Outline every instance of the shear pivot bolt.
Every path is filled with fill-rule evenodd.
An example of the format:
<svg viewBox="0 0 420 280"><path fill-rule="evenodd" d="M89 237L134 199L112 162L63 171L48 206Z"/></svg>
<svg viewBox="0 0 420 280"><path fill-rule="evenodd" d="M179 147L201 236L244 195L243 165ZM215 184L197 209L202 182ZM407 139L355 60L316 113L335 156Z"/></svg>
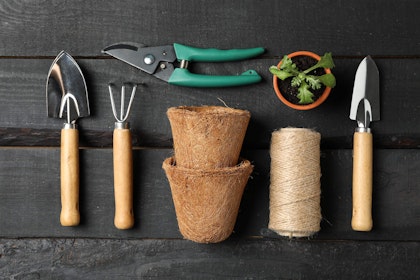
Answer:
<svg viewBox="0 0 420 280"><path fill-rule="evenodd" d="M149 54L150 55L146 55L144 58L144 63L148 65L150 65L154 63L155 61L155 57L153 55Z"/></svg>

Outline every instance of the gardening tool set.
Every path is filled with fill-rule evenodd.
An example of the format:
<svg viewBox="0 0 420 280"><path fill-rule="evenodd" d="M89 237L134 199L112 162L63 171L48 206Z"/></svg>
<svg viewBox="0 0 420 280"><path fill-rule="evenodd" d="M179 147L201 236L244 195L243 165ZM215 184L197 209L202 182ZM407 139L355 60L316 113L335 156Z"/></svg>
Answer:
<svg viewBox="0 0 420 280"><path fill-rule="evenodd" d="M180 231L185 238L198 242L219 242L227 238L232 232L244 188L253 168L249 161L239 157L250 116L248 111L215 106L190 107L182 106L168 109L167 115L170 121L174 143L174 156L165 160L163 164L171 189ZM80 223L79 204L79 156L77 118L90 116L87 87L80 67L70 55L62 50L53 62L49 71L46 88L47 112L49 117L64 118L65 122L61 132L61 209L60 221L63 226L76 226ZM226 76L195 74L187 70L191 62L218 62L242 60L258 56L264 52L264 48L234 49L226 50L197 48L176 43L169 45L150 47L133 43L117 43L107 47L101 51L172 85L191 87L225 87L250 85L261 81L261 76L254 70L249 70L239 75ZM372 136L369 126L372 121L379 120L379 77L378 70L372 58L368 56L360 64L356 73L350 112L350 119L358 121L354 139L353 180L353 206L352 229L359 231L369 231L372 227L371 207L372 203ZM114 224L117 229L128 229L134 226L133 203L133 173L131 132L127 121L138 85L124 84L119 95L115 95L116 87L112 84L108 85L112 111L116 120L113 135L113 156L115 209ZM127 104L126 92L128 88L132 91ZM213 193L220 193L220 198L215 197ZM119 98L120 106L115 105Z"/></svg>

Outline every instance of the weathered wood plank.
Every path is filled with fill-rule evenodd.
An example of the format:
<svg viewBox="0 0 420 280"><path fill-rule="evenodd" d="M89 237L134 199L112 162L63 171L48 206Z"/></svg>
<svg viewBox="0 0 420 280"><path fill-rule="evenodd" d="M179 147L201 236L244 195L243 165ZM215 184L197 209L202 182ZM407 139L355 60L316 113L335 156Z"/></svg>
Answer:
<svg viewBox="0 0 420 280"><path fill-rule="evenodd" d="M202 245L180 240L135 240L83 239L26 239L16 240L0 239L0 275L7 279L159 279L273 279L313 279L314 277L324 279L416 279L420 272L420 242L338 242L255 240L230 240L221 244L211 245Z"/></svg>
<svg viewBox="0 0 420 280"><path fill-rule="evenodd" d="M134 153L134 203L135 227L131 230L123 231L115 229L113 225L114 205L111 149L84 149L80 151L81 165L81 190L80 199L81 225L73 228L61 227L59 223L60 202L59 179L59 148L1 148L0 153L0 237L80 237L103 238L181 238L178 228L169 186L161 166L164 159L172 154L172 149L137 149ZM351 211L351 174L352 154L351 150L324 150L322 154L322 206L323 218L322 229L314 239L351 240L419 240L420 224L419 218L420 208L419 186L420 150L375 150L374 163L374 190L373 203L374 231L367 233L353 232L350 227ZM269 203L268 198L270 158L266 150L244 151L243 156L253 162L255 169L245 191L236 226L234 236L274 236L267 232Z"/></svg>
<svg viewBox="0 0 420 280"><path fill-rule="evenodd" d="M420 273L420 192L420 153L419 100L420 31L417 27L420 2L413 0L395 2L375 0L329 1L192 1L86 1L26 0L28 1L0 1L0 239L0 279L153 279L285 278L304 279L322 278L333 279L415 279ZM163 159L172 154L170 126L165 114L168 107L183 105L225 105L250 110L252 116L242 155L253 162L255 170L245 190L234 234L222 244L202 245L183 240L179 232L169 187L161 166ZM313 127L322 133L322 224L320 233L308 240L287 240L267 230L269 207L269 143L272 130L287 126ZM62 48L77 58L86 77L93 117L80 120L81 166L81 226L63 229L59 223L60 202L59 179L59 132L62 121L45 118L45 80L52 60ZM192 89L170 86L100 52L106 45L121 41L130 41L155 45L177 42L199 47L214 47L224 49L263 46L268 51L262 56L241 62L191 64L191 71L210 74L237 74L255 68L263 77L263 83L247 87L216 89ZM368 233L351 231L351 190L352 136L355 125L348 117L354 75L359 61L367 54L372 55L379 66L381 81L381 121L372 124L375 144L374 158L373 231ZM297 112L286 108L275 96L267 69L283 55L301 49L308 49L321 54L330 50L335 56L337 85L328 101L321 108L308 112ZM131 118L134 140L134 196L135 228L125 231L116 230L113 225L112 131L114 122L107 92L107 82L121 83L125 81L144 82L147 86L137 93Z"/></svg>
<svg viewBox="0 0 420 280"><path fill-rule="evenodd" d="M41 146L60 146L60 131L57 129L41 129L19 128L0 128L0 146L34 147ZM375 148L382 149L415 149L420 148L420 135L414 134L409 134L379 135L375 134L374 141ZM112 130L103 131L89 130L84 129L82 135L80 135L79 143L81 147L112 147ZM133 130L132 139L133 146L138 147L165 148L171 148L173 144L173 140L169 136L156 138L150 137L142 137L137 130ZM353 135L349 135L340 137L324 137L321 140L321 148L326 149L351 149L353 146ZM268 143L259 143L246 139L244 148L266 148ZM252 132L247 133L252 135ZM267 139L262 139L267 142Z"/></svg>
<svg viewBox="0 0 420 280"><path fill-rule="evenodd" d="M131 41L152 45L178 42L201 47L235 48L258 46L266 47L270 56L279 55L300 49L310 49L318 52L331 51L338 55L351 56L363 56L368 52L373 55L390 56L419 56L420 32L416 27L418 23L417 18L409 15L420 9L419 2L412 0L392 2L356 0L350 1L262 1L213 1L199 2L191 0L181 2L139 1L80 1L64 2L47 0L33 1L5 1L0 4L0 38L3 38L0 48L0 56L53 56L63 48L78 56L101 56L100 50L110 44L121 41Z"/></svg>
<svg viewBox="0 0 420 280"><path fill-rule="evenodd" d="M169 122L166 116L166 111L170 106L189 105L215 105L224 106L223 102L232 107L249 110L252 116L245 142L245 147L258 148L268 148L272 130L282 127L291 126L314 128L322 134L326 148L351 148L352 136L356 123L348 119L354 75L360 59L336 59L337 86L325 104L314 110L303 112L289 109L278 100L271 85L272 76L267 70L270 65L277 62L272 59L259 59L238 63L206 64L197 64L195 71L213 74L218 73L236 74L244 71L248 68L255 68L265 79L259 84L247 87L214 89L195 89L168 85L161 81L117 60L104 60L78 59L87 79L92 116L79 120L82 145L96 147L109 147L114 120L112 115L107 86L109 82L121 83L125 81L144 82L145 86L139 89L134 102L130 120L134 133L136 146L170 147L171 143L171 135ZM0 145L11 146L15 145L58 146L59 132L63 120L46 118L45 97L45 82L51 59L0 59L0 117ZM419 122L420 101L417 97L420 80L416 78L420 63L420 59L376 59L381 75L381 121L372 124L375 141L382 148L418 148L420 131Z"/></svg>

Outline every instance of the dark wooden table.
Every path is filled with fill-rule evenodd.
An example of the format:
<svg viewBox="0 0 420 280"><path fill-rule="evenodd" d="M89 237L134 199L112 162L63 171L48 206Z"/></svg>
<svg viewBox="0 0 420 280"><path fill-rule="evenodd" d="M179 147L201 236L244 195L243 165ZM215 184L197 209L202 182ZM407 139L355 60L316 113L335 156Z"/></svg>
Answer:
<svg viewBox="0 0 420 280"><path fill-rule="evenodd" d="M420 276L420 31L419 24L420 2L414 0L404 1L192 1L1 1L0 9L0 279L211 279L228 278L251 279L414 279ZM249 110L252 116L241 155L254 163L255 170L245 190L234 234L221 244L203 245L184 240L179 233L169 186L161 166L164 159L172 154L172 138L166 111L169 107L183 105L224 105L221 100L231 107ZM267 230L269 207L268 198L270 161L268 150L272 130L289 126L313 128L322 134L322 229L314 238L293 240L276 237ZM171 86L128 65L101 53L103 47L121 41L139 42L152 46L177 42L198 47L233 48L266 47L266 53L260 57L239 62L194 64L191 71L210 74L237 74L253 68L262 75L263 81L256 85L234 88L202 89ZM81 181L80 196L81 224L77 227L60 227L59 147L61 120L46 118L45 86L48 70L54 58L62 49L75 57L86 77L92 115L79 121ZM373 207L374 229L368 233L353 232L350 227L351 211L352 136L356 124L348 118L354 75L359 62L365 55L372 55L381 74L381 120L372 124L374 136L374 182ZM337 84L328 100L319 108L304 113L287 108L275 96L268 67L277 63L282 56L301 49L310 50L320 54L330 50L335 58ZM134 136L134 201L135 227L122 232L113 227L112 131L114 123L107 88L109 82L120 84L125 81L146 83L136 96L130 120Z"/></svg>

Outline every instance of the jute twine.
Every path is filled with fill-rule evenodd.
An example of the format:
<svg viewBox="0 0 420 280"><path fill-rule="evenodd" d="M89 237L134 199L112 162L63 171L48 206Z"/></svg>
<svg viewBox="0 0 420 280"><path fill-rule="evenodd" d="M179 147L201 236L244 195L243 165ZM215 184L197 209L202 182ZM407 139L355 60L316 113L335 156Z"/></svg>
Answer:
<svg viewBox="0 0 420 280"><path fill-rule="evenodd" d="M220 242L228 238L232 232L235 224L243 192L253 168L248 160L243 160L240 164L233 167L229 167L209 170L190 169L177 166L173 158L168 158L163 162L163 166L169 181L176 213L179 229L184 238L201 243L213 243Z"/></svg>
<svg viewBox="0 0 420 280"><path fill-rule="evenodd" d="M167 112L171 127L174 145L174 149L177 166L196 169L209 169L229 167L237 165L244 138L250 118L250 112L245 110L236 109L218 106L182 106L169 108Z"/></svg>
<svg viewBox="0 0 420 280"><path fill-rule="evenodd" d="M271 158L270 185L270 203L269 228L282 236L295 237L307 237L312 235L319 231L321 218L320 197L321 190L320 185L321 170L320 165L320 142L321 136L319 133L312 130L300 128L284 128L272 133L270 153Z"/></svg>

